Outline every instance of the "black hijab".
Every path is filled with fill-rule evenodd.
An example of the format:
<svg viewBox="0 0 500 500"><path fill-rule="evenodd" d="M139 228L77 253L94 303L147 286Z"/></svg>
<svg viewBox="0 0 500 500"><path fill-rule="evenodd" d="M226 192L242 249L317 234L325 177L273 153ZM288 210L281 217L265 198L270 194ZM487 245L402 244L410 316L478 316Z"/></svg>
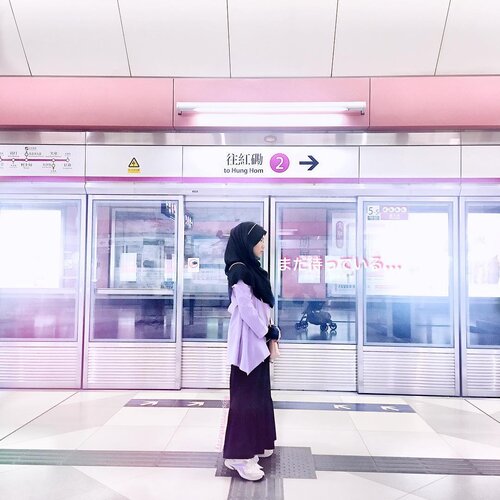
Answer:
<svg viewBox="0 0 500 500"><path fill-rule="evenodd" d="M251 287L253 295L265 302L272 308L275 302L270 283L268 273L261 266L259 259L254 255L253 250L254 247L262 238L267 233L260 225L252 222L242 222L231 230L224 257L225 263L225 273L228 279L229 293L229 298L231 299L232 286L241 280ZM245 264L235 264L238 262Z"/></svg>

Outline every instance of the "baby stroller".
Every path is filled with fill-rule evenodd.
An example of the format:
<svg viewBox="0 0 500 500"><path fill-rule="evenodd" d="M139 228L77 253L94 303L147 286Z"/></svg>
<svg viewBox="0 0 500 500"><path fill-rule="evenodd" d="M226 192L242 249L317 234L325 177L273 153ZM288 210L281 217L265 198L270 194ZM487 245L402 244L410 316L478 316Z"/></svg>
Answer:
<svg viewBox="0 0 500 500"><path fill-rule="evenodd" d="M309 323L320 326L320 330L321 338L330 338L337 334L337 324L331 320L331 314L326 311L321 311L325 302L317 301L309 302L300 319L295 325L296 331L303 331L307 333L308 325Z"/></svg>

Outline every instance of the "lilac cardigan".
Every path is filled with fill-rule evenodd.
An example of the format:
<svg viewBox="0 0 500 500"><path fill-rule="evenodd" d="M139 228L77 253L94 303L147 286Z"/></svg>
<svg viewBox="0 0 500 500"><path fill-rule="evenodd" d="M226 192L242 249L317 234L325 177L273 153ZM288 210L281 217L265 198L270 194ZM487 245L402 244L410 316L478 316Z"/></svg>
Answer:
<svg viewBox="0 0 500 500"><path fill-rule="evenodd" d="M231 315L228 333L228 359L229 363L238 367L248 374L270 355L265 336L268 329L270 314L270 306L258 299L253 295L250 287L241 280L232 287L232 294L231 303L228 309Z"/></svg>

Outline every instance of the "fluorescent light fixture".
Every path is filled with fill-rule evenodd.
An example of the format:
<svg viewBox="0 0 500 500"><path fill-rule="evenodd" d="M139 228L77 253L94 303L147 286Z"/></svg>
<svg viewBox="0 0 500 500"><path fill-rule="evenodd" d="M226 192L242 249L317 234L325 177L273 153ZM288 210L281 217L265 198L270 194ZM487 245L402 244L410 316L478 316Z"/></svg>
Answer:
<svg viewBox="0 0 500 500"><path fill-rule="evenodd" d="M290 113L295 114L324 114L339 113L358 112L364 115L366 108L366 102L362 101L350 101L346 102L178 102L176 105L178 115L193 113L222 114L232 113L239 114L286 114Z"/></svg>
<svg viewBox="0 0 500 500"><path fill-rule="evenodd" d="M298 229L288 228L290 229L282 229L278 230L278 235L281 236L295 236L295 232L296 234L298 231Z"/></svg>

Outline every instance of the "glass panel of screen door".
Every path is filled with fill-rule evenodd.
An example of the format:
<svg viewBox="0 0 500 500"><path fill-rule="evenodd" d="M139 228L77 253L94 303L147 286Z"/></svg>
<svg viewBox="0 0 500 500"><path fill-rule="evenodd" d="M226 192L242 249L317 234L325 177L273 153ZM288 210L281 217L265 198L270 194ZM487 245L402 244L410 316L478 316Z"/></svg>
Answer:
<svg viewBox="0 0 500 500"><path fill-rule="evenodd" d="M186 211L185 244L183 319L183 339L193 341L215 341L221 342L227 340L227 330L230 318L227 308L229 303L227 281L224 269L224 253L231 229L241 222L252 221L263 225L264 207L262 202L236 202L188 201L185 206Z"/></svg>
<svg viewBox="0 0 500 500"><path fill-rule="evenodd" d="M365 302L365 344L386 344L432 346L451 346L453 341L452 296L452 203L412 202L364 202L364 254L362 264L364 272Z"/></svg>
<svg viewBox="0 0 500 500"><path fill-rule="evenodd" d="M177 246L176 233L177 202L145 201L94 201L93 233L94 241L91 299L91 339L95 341L175 341L175 295Z"/></svg>
<svg viewBox="0 0 500 500"><path fill-rule="evenodd" d="M281 329L283 342L306 343L341 343L355 344L356 337L356 263L359 259L356 254L356 205L352 203L293 203L277 202L276 279L276 291L278 322Z"/></svg>
<svg viewBox="0 0 500 500"><path fill-rule="evenodd" d="M0 338L12 340L71 340L77 338L77 311L80 270L81 214L80 200L34 201L0 201Z"/></svg>
<svg viewBox="0 0 500 500"><path fill-rule="evenodd" d="M467 276L467 302L468 318L467 331L468 347L500 347L500 203L471 203L466 205Z"/></svg>

